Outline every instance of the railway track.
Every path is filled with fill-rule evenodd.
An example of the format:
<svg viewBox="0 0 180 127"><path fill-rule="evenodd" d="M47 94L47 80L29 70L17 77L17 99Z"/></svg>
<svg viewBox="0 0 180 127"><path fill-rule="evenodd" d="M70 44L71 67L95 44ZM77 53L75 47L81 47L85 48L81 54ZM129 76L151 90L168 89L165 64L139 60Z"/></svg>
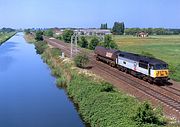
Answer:
<svg viewBox="0 0 180 127"><path fill-rule="evenodd" d="M167 95L162 94L162 93L155 90L147 86L129 78L127 76L121 75L118 73L114 73L114 71L112 72L113 71L108 71L104 69L106 67L102 66L99 66L101 65L97 64L98 68L101 68L101 70L104 70L102 71L110 76L112 76L117 78L123 81L129 85L134 87L134 88L142 91L146 94L151 96L152 97L153 97L158 100L159 100L165 104L170 106L176 110L178 112L180 112L180 102L172 98L167 96Z"/></svg>
<svg viewBox="0 0 180 127"><path fill-rule="evenodd" d="M157 86L153 88L149 83L140 83L140 81L135 80L129 77L131 75L124 74L124 73L119 71L118 69L112 68L109 66L101 62L96 61L94 58L93 52L89 54L91 60L94 65L95 66L97 67L99 71L103 71L103 73L108 74L106 75L112 76L121 81L122 81L128 85L136 89L141 91L145 94L164 104L169 107L170 107L180 114L180 90L171 86ZM50 43L52 45L59 48L63 51L65 52L66 56L70 57L70 45L59 41L59 42L55 40L46 39L46 41ZM174 97L166 95L166 93L167 93L175 95L174 96ZM165 91L167 92L165 93L161 91ZM77 49L80 51L81 51L81 49ZM158 90L155 89L158 88ZM109 71L110 70L112 71Z"/></svg>

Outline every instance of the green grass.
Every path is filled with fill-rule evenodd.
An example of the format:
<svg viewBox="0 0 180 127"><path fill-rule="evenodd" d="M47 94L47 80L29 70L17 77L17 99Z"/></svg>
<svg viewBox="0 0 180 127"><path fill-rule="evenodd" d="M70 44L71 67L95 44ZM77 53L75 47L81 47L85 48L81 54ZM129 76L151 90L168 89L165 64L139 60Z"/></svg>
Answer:
<svg viewBox="0 0 180 127"><path fill-rule="evenodd" d="M0 45L3 43L15 34L15 32L12 32L8 33L0 33Z"/></svg>
<svg viewBox="0 0 180 127"><path fill-rule="evenodd" d="M120 50L137 53L142 54L142 52L145 52L151 54L157 58L163 60L169 64L169 67L171 72L170 77L175 80L178 81L180 81L180 35L170 35L168 36L151 36L148 38L139 38L131 36L113 36L114 40L116 41L119 46Z"/></svg>

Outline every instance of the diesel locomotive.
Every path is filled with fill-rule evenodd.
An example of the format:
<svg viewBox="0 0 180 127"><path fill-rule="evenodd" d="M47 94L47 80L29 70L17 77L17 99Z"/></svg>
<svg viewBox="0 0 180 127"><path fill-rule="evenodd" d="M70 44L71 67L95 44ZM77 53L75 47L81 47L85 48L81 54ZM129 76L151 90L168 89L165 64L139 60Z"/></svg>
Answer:
<svg viewBox="0 0 180 127"><path fill-rule="evenodd" d="M164 83L168 82L169 78L168 76L169 76L168 64L165 62L161 60L154 58L141 55L127 52L121 51L120 50L108 49L104 47L100 46L97 46L95 49L94 53L95 53L96 60L105 62L106 63L113 67L115 67L119 69L119 70L130 74L134 76L149 82L150 83Z"/></svg>

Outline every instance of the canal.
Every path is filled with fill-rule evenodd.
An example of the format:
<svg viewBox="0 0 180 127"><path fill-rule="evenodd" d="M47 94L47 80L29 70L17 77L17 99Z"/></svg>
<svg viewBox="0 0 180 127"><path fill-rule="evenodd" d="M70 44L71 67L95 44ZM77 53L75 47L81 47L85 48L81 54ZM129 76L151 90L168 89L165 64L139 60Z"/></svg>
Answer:
<svg viewBox="0 0 180 127"><path fill-rule="evenodd" d="M18 33L5 43L0 46L0 127L84 127L85 125L81 119L75 107L66 94L66 92L62 89L57 88L55 82L55 78L51 74L50 70L46 64L44 63L39 55L37 55L33 45L27 43L23 37L23 33Z"/></svg>

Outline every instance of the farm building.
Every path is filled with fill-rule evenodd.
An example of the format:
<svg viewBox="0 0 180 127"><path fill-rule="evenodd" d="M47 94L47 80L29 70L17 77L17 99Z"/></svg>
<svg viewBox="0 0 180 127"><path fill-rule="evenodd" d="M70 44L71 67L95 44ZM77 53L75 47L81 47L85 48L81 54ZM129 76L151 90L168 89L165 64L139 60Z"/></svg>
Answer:
<svg viewBox="0 0 180 127"><path fill-rule="evenodd" d="M137 32L137 37L139 37L144 38L149 36L148 33L144 32L139 32L138 34Z"/></svg>

